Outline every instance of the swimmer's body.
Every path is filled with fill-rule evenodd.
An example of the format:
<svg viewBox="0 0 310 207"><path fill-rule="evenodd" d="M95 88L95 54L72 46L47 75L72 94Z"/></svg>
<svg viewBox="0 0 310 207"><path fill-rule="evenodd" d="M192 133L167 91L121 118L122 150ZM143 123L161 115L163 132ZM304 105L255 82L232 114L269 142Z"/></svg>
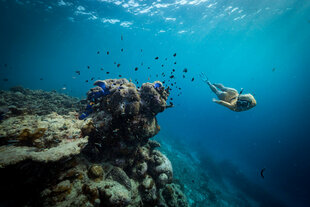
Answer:
<svg viewBox="0 0 310 207"><path fill-rule="evenodd" d="M224 85L220 84L212 84L208 79L204 73L201 73L200 75L203 81L207 83L210 88L217 96L219 100L213 99L213 102L217 103L226 107L233 111L238 112L245 111L250 109L256 106L256 101L252 94L242 94L243 90L243 88L239 93L236 89L232 88L225 87Z"/></svg>

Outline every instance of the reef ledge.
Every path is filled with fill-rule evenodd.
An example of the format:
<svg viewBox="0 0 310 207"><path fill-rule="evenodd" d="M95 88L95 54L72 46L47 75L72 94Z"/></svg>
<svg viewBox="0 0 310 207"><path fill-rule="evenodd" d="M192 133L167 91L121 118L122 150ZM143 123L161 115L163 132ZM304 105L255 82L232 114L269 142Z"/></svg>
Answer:
<svg viewBox="0 0 310 207"><path fill-rule="evenodd" d="M159 81L152 83L145 83L139 88L126 79L109 79L96 81L96 86L89 91L87 101L80 101L54 92L34 91L17 86L10 91L0 91L0 107L1 111L0 130L0 180L2 184L0 190L2 197L0 203L9 206L122 206L184 207L189 206L186 197L181 190L179 185L173 182L173 169L170 160L158 150L161 144L149 138L154 137L160 130L156 117L158 113L163 112L167 107L166 102L169 95L169 88L165 89ZM16 102L16 92L21 100L28 100L27 95L40 106L45 104L46 110L37 109L29 110L22 108ZM110 94L93 99L90 94L101 90L97 83L103 83ZM85 120L77 120L78 112L91 103L91 112ZM48 111L48 103L50 108L59 107L59 102L63 104L61 109ZM56 96L58 101L54 102Z"/></svg>

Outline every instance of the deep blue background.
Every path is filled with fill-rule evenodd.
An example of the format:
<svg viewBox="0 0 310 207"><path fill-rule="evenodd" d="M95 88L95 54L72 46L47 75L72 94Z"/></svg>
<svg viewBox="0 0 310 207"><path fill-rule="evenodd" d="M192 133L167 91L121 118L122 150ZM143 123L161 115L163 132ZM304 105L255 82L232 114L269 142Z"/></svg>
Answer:
<svg viewBox="0 0 310 207"><path fill-rule="evenodd" d="M209 13L204 20L201 16L206 7L203 3L195 7L188 5L176 9L166 10L153 15L143 14L135 15L126 11L115 4L95 1L77 1L68 6L61 6L47 1L26 3L22 1L0 1L0 65L1 89L8 89L16 84L32 89L55 90L82 98L92 85L91 77L104 79L109 78L118 78L119 74L129 79L138 79L140 83L162 79L160 73L165 72L167 77L172 69L176 69L176 81L183 94L179 97L176 89L170 94L176 107L159 115L159 123L163 132L170 135L166 139L178 139L185 143L194 151L201 153L208 152L217 160L228 160L234 164L253 182L258 184L291 206L309 206L310 167L309 110L310 97L309 93L310 37L310 1L283 1L268 4L266 0L259 3L255 1L229 2L233 5L238 5L248 14L241 21L233 21L234 17L226 16L219 20L215 17L228 6L218 0L217 9ZM257 106L248 112L235 113L210 101L215 97L197 75L201 72L206 72L211 82L218 82L237 89L244 88L244 92L255 94ZM87 10L95 10L98 19L92 20L86 15L73 15L78 5L83 5ZM100 18L113 18L134 22L129 28L121 27L120 23L112 24L100 22ZM266 166L265 179L260 179L259 170ZM182 78L184 68L188 68L187 78ZM176 17L176 21L167 20L163 17ZM118 68L114 65L114 61L122 65ZM80 77L75 73L76 69L81 71ZM1 80L8 77L8 83ZM160 60L153 60L158 55ZM195 82L189 81L194 76ZM183 29L187 32L177 33ZM133 71L137 65L139 70ZM75 21L69 21L72 16ZM171 56L176 52L177 57ZM105 71L111 72L108 76Z"/></svg>

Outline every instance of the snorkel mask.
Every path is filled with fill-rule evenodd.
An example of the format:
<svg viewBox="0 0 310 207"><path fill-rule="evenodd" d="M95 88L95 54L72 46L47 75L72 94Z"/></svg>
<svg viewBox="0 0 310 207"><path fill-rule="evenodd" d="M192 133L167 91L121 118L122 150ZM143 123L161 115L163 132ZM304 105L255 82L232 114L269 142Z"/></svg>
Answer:
<svg viewBox="0 0 310 207"><path fill-rule="evenodd" d="M243 95L239 95L238 99L236 104L238 109L243 110L241 111L246 110L252 108L255 106L256 106L256 101L252 95L250 94L247 94Z"/></svg>

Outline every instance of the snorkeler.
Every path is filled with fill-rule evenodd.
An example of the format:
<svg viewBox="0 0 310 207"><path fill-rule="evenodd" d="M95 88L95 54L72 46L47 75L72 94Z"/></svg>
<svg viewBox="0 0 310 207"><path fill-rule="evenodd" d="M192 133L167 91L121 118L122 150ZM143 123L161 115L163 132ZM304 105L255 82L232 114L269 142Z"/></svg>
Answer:
<svg viewBox="0 0 310 207"><path fill-rule="evenodd" d="M242 88L239 94L236 89L225 87L221 84L211 84L211 83L203 72L202 74L201 72L200 76L203 81L207 83L210 88L217 96L219 100L213 99L213 102L217 103L226 107L232 110L232 111L239 112L248 110L256 106L256 101L252 94L242 94L243 90Z"/></svg>

